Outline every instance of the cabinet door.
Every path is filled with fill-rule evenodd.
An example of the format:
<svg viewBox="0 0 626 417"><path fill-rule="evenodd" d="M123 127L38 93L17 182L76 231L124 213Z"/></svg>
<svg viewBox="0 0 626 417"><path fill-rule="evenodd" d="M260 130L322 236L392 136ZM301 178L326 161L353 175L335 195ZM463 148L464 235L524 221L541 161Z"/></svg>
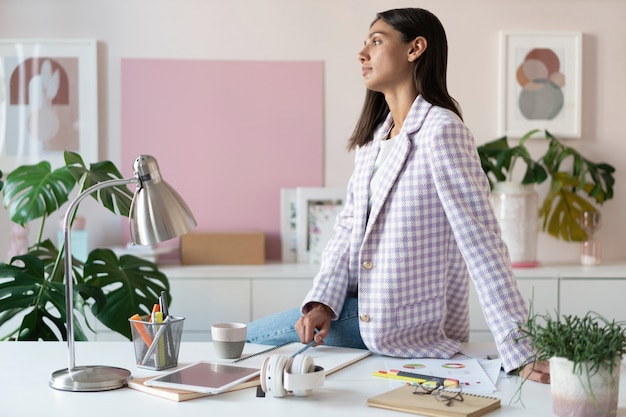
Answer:
<svg viewBox="0 0 626 417"><path fill-rule="evenodd" d="M210 328L212 323L229 321L247 323L251 319L250 308L250 285L248 279L220 279L176 278L170 280L170 290L172 297L172 302L170 306L170 312L173 316L185 318L182 341L211 341ZM127 339L118 334L107 329L96 320L96 326L97 332L93 339L99 341L123 341Z"/></svg>
<svg viewBox="0 0 626 417"><path fill-rule="evenodd" d="M584 316L587 312L592 311L596 312L610 320L622 321L626 320L626 304L623 302L626 295L626 279L604 279L600 278L582 279L571 279L563 278L561 282L560 305L560 310L562 315L571 315Z"/></svg>
<svg viewBox="0 0 626 417"><path fill-rule="evenodd" d="M542 314L547 312L554 313L558 310L558 280L550 278L542 279L543 278L523 279L517 278L518 286L524 299L528 301L528 306L532 302L534 311ZM493 341L493 338L485 320L474 286L470 283L470 342L476 342Z"/></svg>
<svg viewBox="0 0 626 417"><path fill-rule="evenodd" d="M223 322L242 322L246 323L251 319L250 308L250 285L248 279L190 279L178 278L170 280L172 299L170 310L171 314L178 317L185 317L183 336L183 341L210 341L210 328L212 323Z"/></svg>
<svg viewBox="0 0 626 417"><path fill-rule="evenodd" d="M254 280L252 284L253 289L252 310L252 318L256 319L274 313L285 310L299 307L312 285L312 278L310 279L270 279Z"/></svg>

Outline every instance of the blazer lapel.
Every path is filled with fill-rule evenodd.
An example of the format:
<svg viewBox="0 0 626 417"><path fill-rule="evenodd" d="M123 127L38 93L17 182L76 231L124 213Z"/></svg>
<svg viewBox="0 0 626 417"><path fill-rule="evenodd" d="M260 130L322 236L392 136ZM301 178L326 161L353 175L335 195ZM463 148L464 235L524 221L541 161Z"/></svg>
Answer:
<svg viewBox="0 0 626 417"><path fill-rule="evenodd" d="M378 173L381 177L380 187L373 197L372 205L367 222L367 234L372 224L377 220L382 208L405 165L411 150L411 136L421 128L426 117L432 107L433 106L418 95L412 106L403 125L399 136L387 160ZM383 125L388 127L391 124L390 115ZM371 178L372 168L369 172L368 185ZM374 153L374 160L378 153L377 149ZM379 148L379 142L375 145ZM377 136L378 141L381 138Z"/></svg>

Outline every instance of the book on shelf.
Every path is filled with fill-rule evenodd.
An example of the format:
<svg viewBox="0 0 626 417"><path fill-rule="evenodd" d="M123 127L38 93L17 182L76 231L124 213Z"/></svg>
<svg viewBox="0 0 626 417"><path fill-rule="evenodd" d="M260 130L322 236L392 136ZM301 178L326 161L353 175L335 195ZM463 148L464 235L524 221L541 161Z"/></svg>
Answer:
<svg viewBox="0 0 626 417"><path fill-rule="evenodd" d="M306 350L303 354L311 356L316 365L323 367L326 376L346 367L372 354L368 350L321 345ZM290 356L302 349L305 345L298 343L290 343L278 346L271 346L247 343L241 358L227 361L208 356L205 360L223 363L241 364L243 366L261 368L266 357L273 355L281 355ZM210 394L183 390L146 386L144 382L157 376L153 376L130 379L127 383L129 388L171 400L180 402L212 395ZM230 392L260 385L260 378L258 376L224 391Z"/></svg>
<svg viewBox="0 0 626 417"><path fill-rule="evenodd" d="M488 413L501 407L501 403L500 399L493 397L461 392L462 401L452 400L450 402L442 401L435 396L430 394L414 395L415 387L409 384L405 384L395 389L367 399L368 406L434 417L477 417ZM452 397L457 392L449 391Z"/></svg>

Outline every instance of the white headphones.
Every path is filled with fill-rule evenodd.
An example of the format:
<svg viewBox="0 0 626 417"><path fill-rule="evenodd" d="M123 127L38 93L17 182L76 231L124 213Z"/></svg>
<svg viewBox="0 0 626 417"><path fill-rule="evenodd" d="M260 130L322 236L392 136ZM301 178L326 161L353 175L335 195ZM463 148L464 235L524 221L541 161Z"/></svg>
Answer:
<svg viewBox="0 0 626 417"><path fill-rule="evenodd" d="M296 396L307 396L311 394L313 388L320 388L324 383L324 368L315 365L312 357L304 355L296 355L294 358L281 355L273 355L265 358L261 369L260 380L262 389L265 393L278 398L286 396L290 391Z"/></svg>

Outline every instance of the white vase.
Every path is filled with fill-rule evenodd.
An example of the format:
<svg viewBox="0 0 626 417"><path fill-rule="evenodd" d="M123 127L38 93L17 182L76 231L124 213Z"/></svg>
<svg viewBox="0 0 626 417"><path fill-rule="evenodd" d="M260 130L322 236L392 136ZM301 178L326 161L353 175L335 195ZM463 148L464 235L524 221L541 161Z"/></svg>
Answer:
<svg viewBox="0 0 626 417"><path fill-rule="evenodd" d="M561 417L616 417L618 401L621 359L617 359L615 366L611 373L608 367L602 367L591 376L587 371L587 364L582 364L582 373L574 373L574 363L566 358L555 357L550 359L550 376L552 407L554 413Z"/></svg>
<svg viewBox="0 0 626 417"><path fill-rule="evenodd" d="M491 202L501 229L502 238L508 247L513 267L532 267L537 266L538 212L538 197L534 185L524 185L520 183L500 182L495 184L491 196Z"/></svg>

